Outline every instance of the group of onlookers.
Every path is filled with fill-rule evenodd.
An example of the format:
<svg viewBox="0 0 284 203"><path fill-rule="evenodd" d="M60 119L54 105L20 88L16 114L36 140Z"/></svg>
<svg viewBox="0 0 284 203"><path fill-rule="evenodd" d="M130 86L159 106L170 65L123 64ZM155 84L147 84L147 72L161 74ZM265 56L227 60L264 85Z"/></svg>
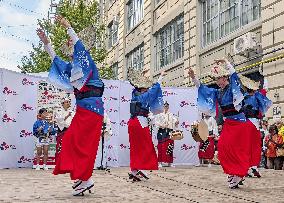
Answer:
<svg viewBox="0 0 284 203"><path fill-rule="evenodd" d="M279 170L283 169L284 155L284 126L283 121L279 120L269 125L267 121L262 119L261 124L261 131L263 144L262 149L262 160L260 166L265 168Z"/></svg>

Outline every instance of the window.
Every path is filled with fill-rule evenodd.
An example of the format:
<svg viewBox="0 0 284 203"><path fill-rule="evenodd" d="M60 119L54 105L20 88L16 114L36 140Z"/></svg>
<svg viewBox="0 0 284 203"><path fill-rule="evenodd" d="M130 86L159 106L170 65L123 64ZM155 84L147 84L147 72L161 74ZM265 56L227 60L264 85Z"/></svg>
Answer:
<svg viewBox="0 0 284 203"><path fill-rule="evenodd" d="M241 27L247 24L260 18L260 11L261 9L260 0L206 0L202 2L202 13L203 17L202 19L203 47L227 35Z"/></svg>
<svg viewBox="0 0 284 203"><path fill-rule="evenodd" d="M114 63L110 68L112 69L114 77L114 79L118 79L118 62Z"/></svg>
<svg viewBox="0 0 284 203"><path fill-rule="evenodd" d="M158 32L155 37L156 37L156 60L155 71L157 71L163 67L171 63L184 56L184 20L183 16L179 16L179 17L167 25Z"/></svg>
<svg viewBox="0 0 284 203"><path fill-rule="evenodd" d="M144 15L144 0L129 0L127 4L127 30L129 30L133 28L136 25L143 19Z"/></svg>
<svg viewBox="0 0 284 203"><path fill-rule="evenodd" d="M127 69L130 68L132 68L142 70L144 65L144 44L143 44L139 46L132 51L128 54L127 53L126 59L127 57Z"/></svg>
<svg viewBox="0 0 284 203"><path fill-rule="evenodd" d="M108 47L111 48L118 40L118 22L113 20L109 25L108 28L109 37L108 38Z"/></svg>

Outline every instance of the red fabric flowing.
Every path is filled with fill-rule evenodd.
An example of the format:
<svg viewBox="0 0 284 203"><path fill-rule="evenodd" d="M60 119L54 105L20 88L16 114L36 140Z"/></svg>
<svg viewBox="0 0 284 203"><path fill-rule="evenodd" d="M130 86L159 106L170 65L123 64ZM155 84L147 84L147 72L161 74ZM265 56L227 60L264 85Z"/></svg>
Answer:
<svg viewBox="0 0 284 203"><path fill-rule="evenodd" d="M72 180L79 179L85 181L91 177L93 170L98 147L102 128L103 116L96 113L77 106L76 113L68 130L66 131L62 140L62 148L59 154L58 158L53 174L55 175L69 173Z"/></svg>
<svg viewBox="0 0 284 203"><path fill-rule="evenodd" d="M128 128L130 147L130 166L131 170L158 170L158 161L157 157L152 140L149 127L142 128L141 124L137 118L133 118L129 120L128 124Z"/></svg>
<svg viewBox="0 0 284 203"><path fill-rule="evenodd" d="M232 175L236 175L242 177L246 176L250 166L252 166L252 151L253 137L255 137L251 135L255 132L255 126L249 121L243 122L227 119L226 118L218 143L218 158L223 169L226 174Z"/></svg>
<svg viewBox="0 0 284 203"><path fill-rule="evenodd" d="M262 147L261 138L261 132L255 127L254 131L255 132L251 133L252 138L251 153L251 166L259 166L261 159L261 151Z"/></svg>

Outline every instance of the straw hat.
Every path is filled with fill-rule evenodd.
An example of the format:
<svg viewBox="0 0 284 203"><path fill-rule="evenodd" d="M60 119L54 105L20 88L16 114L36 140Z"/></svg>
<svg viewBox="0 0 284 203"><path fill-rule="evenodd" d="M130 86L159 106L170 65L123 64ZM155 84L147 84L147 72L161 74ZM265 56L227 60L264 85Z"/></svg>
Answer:
<svg viewBox="0 0 284 203"><path fill-rule="evenodd" d="M241 82L243 86L249 89L254 90L258 90L260 85L260 83L252 80L242 75L239 76Z"/></svg>
<svg viewBox="0 0 284 203"><path fill-rule="evenodd" d="M224 63L220 63L222 64L214 64L214 65L211 69L211 76L215 78L221 78L219 77L229 76L230 74L230 73L226 68L226 64Z"/></svg>
<svg viewBox="0 0 284 203"><path fill-rule="evenodd" d="M90 50L94 45L96 41L96 28L92 25L88 27L87 27L78 33L78 36L79 38L83 43L86 49L86 50ZM69 56L73 55L74 49L74 47L72 43L71 45L72 41L71 43L69 40L61 46L61 51L64 55Z"/></svg>
<svg viewBox="0 0 284 203"><path fill-rule="evenodd" d="M148 88L152 86L153 82L147 77L146 78L143 74L142 75L143 71L131 68L129 68L128 71L127 75L128 79L132 85L136 88Z"/></svg>

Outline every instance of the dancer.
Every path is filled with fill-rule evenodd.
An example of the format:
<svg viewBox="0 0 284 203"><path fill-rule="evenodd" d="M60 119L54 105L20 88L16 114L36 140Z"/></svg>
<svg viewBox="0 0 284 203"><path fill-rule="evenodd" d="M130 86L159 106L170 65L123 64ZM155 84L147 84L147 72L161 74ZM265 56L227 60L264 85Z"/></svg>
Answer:
<svg viewBox="0 0 284 203"><path fill-rule="evenodd" d="M160 114L158 114L155 118L155 124L158 128L157 138L158 140L158 147L157 145L158 151L158 157L159 167L168 166L170 167L173 162L173 160L174 140L170 139L170 134L173 130L177 128L179 123L177 118L170 112L169 111L169 104L165 101L164 108L164 112Z"/></svg>
<svg viewBox="0 0 284 203"><path fill-rule="evenodd" d="M215 152L215 146L214 139L219 135L218 132L218 127L215 119L214 118L214 117L207 115L204 116L204 121L205 121L208 127L209 135L206 141L200 143L199 152L198 151L198 156L201 161L201 163L202 165L204 160L208 160L208 167L211 167L211 164L213 161L214 156Z"/></svg>
<svg viewBox="0 0 284 203"><path fill-rule="evenodd" d="M55 131L52 124L51 126L50 124L47 120L47 118L48 114L47 109L43 108L39 110L38 117L37 121L34 123L33 128L33 134L36 138L36 147L37 151L36 156L36 165L37 163L35 170L40 170L40 165L39 167L40 159L40 158L43 152L43 168L44 170L48 170L47 163L48 156L49 142L49 135L54 134L55 134Z"/></svg>
<svg viewBox="0 0 284 203"><path fill-rule="evenodd" d="M249 170L248 173L248 177L252 177L254 176L260 178L261 176L258 169L258 165L260 164L261 158L262 142L260 128L260 120L271 106L272 105L272 101L268 99L268 98L258 91L259 89L259 83L252 80L244 76L240 76L240 78L241 82L244 87L246 93L244 98L242 110L245 114L247 119L248 119L254 124L255 128L255 132L251 134L252 138L252 145L251 149L252 159L252 165Z"/></svg>
<svg viewBox="0 0 284 203"><path fill-rule="evenodd" d="M59 153L60 153L62 146L62 141L64 134L69 127L74 116L74 112L70 109L71 103L70 99L67 97L65 97L61 100L62 108L58 109L56 113L55 114L55 118L58 128L58 130L56 138L56 146L55 161L57 161Z"/></svg>
<svg viewBox="0 0 284 203"><path fill-rule="evenodd" d="M70 55L72 61L67 63L55 55L48 38L42 30L38 28L38 35L45 46L46 51L48 52L52 59L52 65L49 74L49 80L62 89L69 91L74 91L76 102L76 112L71 124L65 133L62 142L62 148L57 160L55 168L53 172L54 175L70 173L71 180L76 180L73 186L74 190L72 193L75 196L84 194L84 191L88 190L94 186L94 183L91 178L100 138L103 120L103 115L104 111L102 97L104 85L99 76L97 67L90 54L76 34L67 20L60 16L57 16L56 19L61 25L67 29L67 32L71 39L74 45L74 50L73 55Z"/></svg>
<svg viewBox="0 0 284 203"><path fill-rule="evenodd" d="M132 98L130 106L130 111L131 117L128 123L128 128L130 147L130 166L131 172L128 177L134 181L140 181L141 176L146 179L150 179L149 178L144 170L158 170L158 161L157 157L152 140L149 127L148 120L148 115L150 110L154 115L163 111L163 107L162 92L160 85L163 77L166 73L162 73L157 83L153 84L149 79L141 75L141 71L129 69L128 73L128 77L130 82L134 87L132 94Z"/></svg>
<svg viewBox="0 0 284 203"><path fill-rule="evenodd" d="M225 59L220 60L216 60L214 65L211 70L211 74L216 80L216 82L220 89L209 88L199 82L199 81L195 76L193 69L189 68L189 76L198 88L198 107L200 111L208 115L215 116L218 111L217 104L220 105L225 120L221 134L218 143L218 157L221 165L225 173L229 175L228 178L229 188L233 189L238 187L239 184L247 174L248 169L251 165L251 138L250 133L254 132L254 125L246 119L244 113L239 112L242 106L242 101L244 97L241 91L241 88L238 77L232 65Z"/></svg>

